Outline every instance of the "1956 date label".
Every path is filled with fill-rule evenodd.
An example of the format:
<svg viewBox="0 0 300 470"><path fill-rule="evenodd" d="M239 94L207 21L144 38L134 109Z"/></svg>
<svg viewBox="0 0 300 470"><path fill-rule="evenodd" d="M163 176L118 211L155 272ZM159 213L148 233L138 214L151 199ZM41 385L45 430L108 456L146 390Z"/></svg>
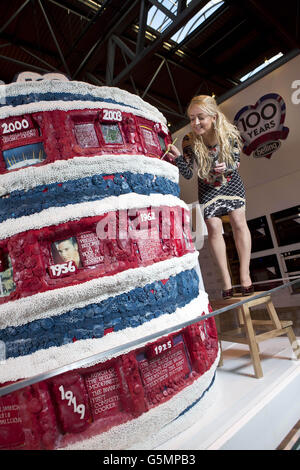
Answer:
<svg viewBox="0 0 300 470"><path fill-rule="evenodd" d="M74 261L70 261L65 263L53 265L48 266L48 271L51 278L59 278L70 275L76 272L78 270Z"/></svg>

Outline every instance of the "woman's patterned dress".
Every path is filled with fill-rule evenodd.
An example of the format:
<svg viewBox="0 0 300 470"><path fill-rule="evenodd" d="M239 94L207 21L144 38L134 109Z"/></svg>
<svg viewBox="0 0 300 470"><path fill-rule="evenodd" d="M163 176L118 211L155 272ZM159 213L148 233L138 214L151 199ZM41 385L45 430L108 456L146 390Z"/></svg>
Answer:
<svg viewBox="0 0 300 470"><path fill-rule="evenodd" d="M234 210L245 206L245 190L242 179L237 171L240 163L240 154L238 148L234 147L233 153L234 163L232 166L226 168L226 171L222 175L214 173L213 167L219 156L219 144L213 147L209 147L209 152L212 162L212 169L206 180L198 178L198 196L199 202L204 212L204 218L219 217L225 215ZM178 167L181 174L187 179L193 178L193 165L196 158L191 143L191 135L189 134L183 138L182 147L183 145L183 154L178 157L175 162Z"/></svg>

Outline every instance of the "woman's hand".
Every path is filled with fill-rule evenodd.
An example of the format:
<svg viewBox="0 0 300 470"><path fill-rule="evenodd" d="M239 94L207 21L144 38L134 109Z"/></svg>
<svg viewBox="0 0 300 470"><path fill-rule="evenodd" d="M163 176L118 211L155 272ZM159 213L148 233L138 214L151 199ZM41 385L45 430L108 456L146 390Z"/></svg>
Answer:
<svg viewBox="0 0 300 470"><path fill-rule="evenodd" d="M214 173L221 174L225 172L226 168L226 164L223 162L224 163L219 163L217 162L213 169L214 171Z"/></svg>
<svg viewBox="0 0 300 470"><path fill-rule="evenodd" d="M167 148L167 152L168 157L169 157L174 160L174 159L178 158L181 154L177 147L175 145L169 144Z"/></svg>

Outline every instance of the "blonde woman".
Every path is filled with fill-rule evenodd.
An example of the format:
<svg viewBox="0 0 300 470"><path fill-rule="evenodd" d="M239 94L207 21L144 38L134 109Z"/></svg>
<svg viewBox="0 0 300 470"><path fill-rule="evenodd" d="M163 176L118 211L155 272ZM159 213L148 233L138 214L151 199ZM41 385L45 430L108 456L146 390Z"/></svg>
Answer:
<svg viewBox="0 0 300 470"><path fill-rule="evenodd" d="M243 183L238 171L240 161L241 137L236 127L232 125L218 107L214 98L204 95L193 97L187 111L190 121L192 132L183 137L182 146L183 156L173 144L169 148L169 156L173 158L182 175L187 179L192 178L194 161L196 162L198 171L198 192L199 202L204 210L204 219L207 225L208 237L212 253L220 270L223 284L223 290L222 294L224 299L232 297L233 292L231 279L227 264L226 247L222 232L222 223L221 216L228 214L232 228L240 263L240 280L243 295L249 295L254 291L250 276L249 269L251 249L251 237L245 217L245 191Z"/></svg>

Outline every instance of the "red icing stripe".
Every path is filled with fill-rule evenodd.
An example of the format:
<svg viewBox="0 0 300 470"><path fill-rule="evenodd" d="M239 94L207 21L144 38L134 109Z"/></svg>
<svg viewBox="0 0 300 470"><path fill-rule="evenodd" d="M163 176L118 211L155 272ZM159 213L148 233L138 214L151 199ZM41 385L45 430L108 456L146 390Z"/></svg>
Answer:
<svg viewBox="0 0 300 470"><path fill-rule="evenodd" d="M91 366L67 372L50 379L27 387L0 398L0 449L54 449L104 433L113 427L129 421L172 398L177 393L189 386L209 370L216 359L218 351L218 342L216 326L213 317L184 328L177 332L161 338L157 341L108 361Z"/></svg>
<svg viewBox="0 0 300 470"><path fill-rule="evenodd" d="M10 275L14 277L8 285L11 289L6 296L0 297L0 304L13 300L49 290L75 285L93 279L109 275L113 275L124 270L145 266L175 257L179 257L195 251L190 230L188 211L180 207L162 207L138 209L135 213L124 211L110 212L102 216L88 217L55 226L45 227L39 230L31 230L16 235L8 239L0 241L0 257L2 269L7 269L9 257L12 268ZM168 279L162 279L162 284L166 283Z"/></svg>

